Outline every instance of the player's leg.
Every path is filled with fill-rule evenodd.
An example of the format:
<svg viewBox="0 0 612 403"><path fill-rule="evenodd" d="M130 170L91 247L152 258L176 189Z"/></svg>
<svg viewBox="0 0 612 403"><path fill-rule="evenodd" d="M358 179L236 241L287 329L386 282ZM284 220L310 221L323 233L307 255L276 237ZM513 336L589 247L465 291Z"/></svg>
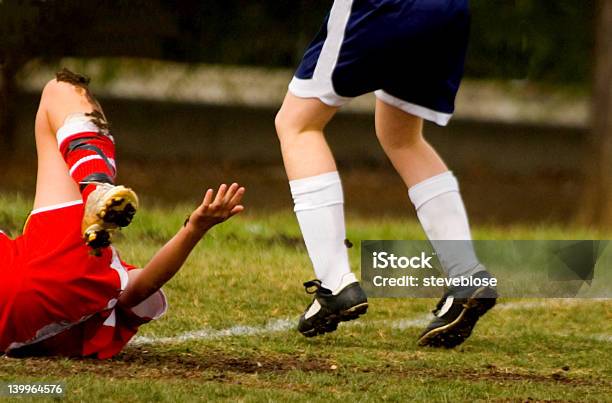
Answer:
<svg viewBox="0 0 612 403"><path fill-rule="evenodd" d="M424 138L422 132L422 119L385 103L377 99L376 110L376 131L380 142L387 155L409 189L409 196L416 209L419 220L426 234L433 246L446 275L450 277L491 277L479 261L472 246L470 228L466 211L460 194L457 180L433 148ZM468 337L478 318L494 305L496 294L491 288L468 288L456 289L443 298L437 309L437 317L419 339L421 345L453 347ZM454 303L444 304L451 295Z"/></svg>
<svg viewBox="0 0 612 403"><path fill-rule="evenodd" d="M422 132L422 118L409 114L377 99L376 110L376 132L383 149L409 189L409 195L417 210L418 217L429 239L433 241L440 240L471 240L471 234L466 212L455 177L448 169L443 161L433 148L424 138ZM438 256L449 277L458 277L469 276L482 269L476 258L472 253L465 262L456 262L456 256L447 254L443 244L440 243Z"/></svg>
<svg viewBox="0 0 612 403"><path fill-rule="evenodd" d="M309 46L289 86L289 93L277 118L277 126L295 205L295 209L310 257L320 282L310 282L305 285L313 285L315 299L300 321L299 331L308 336L334 330L343 313L354 317L367 311L367 299L355 277L350 271L345 243L345 230L342 187L336 167L323 135L323 128L339 107L349 102L352 98L384 87L385 70L380 68L380 57L385 51L385 43L395 38L386 15L397 15L398 11L412 3L395 1L367 2L336 0L333 5L319 32ZM345 300L353 311L333 308L334 301Z"/></svg>
<svg viewBox="0 0 612 403"><path fill-rule="evenodd" d="M48 83L43 91L36 123L51 133L56 146L69 170L70 176L80 187L86 206L83 222L84 235L88 244L95 248L107 246L110 242L110 233L117 228L128 225L134 214L139 201L133 191L122 186L117 186L113 184L116 172L114 155L115 151L114 140L108 132L108 126L100 105L93 97L87 87L88 79L63 69L55 79Z"/></svg>
<svg viewBox="0 0 612 403"><path fill-rule="evenodd" d="M343 197L341 182L332 153L325 139L323 131L326 125L336 112L338 108L329 106L314 98L300 98L288 93L275 121L286 171L290 182L290 186L295 205L294 209L318 280L305 283L308 293L315 293L315 298L301 318L298 328L303 334L309 337L335 330L340 321L353 319L367 311L367 300L349 266L347 249L345 243L346 234L344 218Z"/></svg>
<svg viewBox="0 0 612 403"><path fill-rule="evenodd" d="M387 16L386 26L394 26L392 44L379 59L379 65L385 68L384 83L376 93L376 131L382 146L409 189L409 195L416 208L418 217L435 250L446 275L450 277L490 276L478 260L473 248L469 224L457 181L442 160L422 136L422 120L426 119L443 126L447 124L454 110L455 96L461 81L469 31L469 12L467 0L451 0L439 2L420 1L416 7L409 3L395 14ZM496 292L491 289L457 289L449 290L436 311L436 318L427 328L419 340L419 344L452 347L460 343L468 337L478 318L495 303Z"/></svg>
<svg viewBox="0 0 612 403"><path fill-rule="evenodd" d="M37 158L38 164L36 190L33 209L35 211L49 207L82 200L78 186L71 177L65 162L58 149L57 141L51 123L47 117L46 105L49 97L53 91L50 84L45 87L38 112L36 116L35 127L35 137L37 152Z"/></svg>
<svg viewBox="0 0 612 403"><path fill-rule="evenodd" d="M56 135L59 148L70 169L71 176L81 186L85 199L96 186L88 186L91 182L113 184L116 176L114 139L109 133L107 122L101 107L91 94L88 88L88 79L65 69L58 73L56 79L51 81L43 92L41 107L44 106L52 130Z"/></svg>

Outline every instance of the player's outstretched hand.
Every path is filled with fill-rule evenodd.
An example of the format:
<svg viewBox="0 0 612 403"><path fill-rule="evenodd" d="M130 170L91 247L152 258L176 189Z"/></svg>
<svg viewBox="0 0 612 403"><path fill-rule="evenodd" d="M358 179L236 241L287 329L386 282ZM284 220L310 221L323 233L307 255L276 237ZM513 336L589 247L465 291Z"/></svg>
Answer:
<svg viewBox="0 0 612 403"><path fill-rule="evenodd" d="M225 183L220 186L216 193L212 189L208 189L205 195L202 203L190 216L186 224L186 226L202 234L214 226L243 211L244 207L240 204L246 188L239 186L236 182L228 187Z"/></svg>

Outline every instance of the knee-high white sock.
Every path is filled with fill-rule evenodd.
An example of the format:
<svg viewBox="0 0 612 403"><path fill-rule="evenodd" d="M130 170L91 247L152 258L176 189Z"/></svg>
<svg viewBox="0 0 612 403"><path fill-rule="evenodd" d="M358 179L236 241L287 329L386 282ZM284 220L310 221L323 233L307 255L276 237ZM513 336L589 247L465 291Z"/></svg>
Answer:
<svg viewBox="0 0 612 403"><path fill-rule="evenodd" d="M469 276L484 269L476 257L471 240L471 234L466 211L459 190L458 182L451 171L430 178L414 186L409 189L409 196L416 209L419 220L428 238L432 244L443 268L449 277L458 277ZM462 240L466 242L456 242Z"/></svg>
<svg viewBox="0 0 612 403"><path fill-rule="evenodd" d="M306 246L316 274L321 281L323 287L334 291L338 291L347 284L357 280L350 270L347 250L345 244L346 235L343 206L343 195L341 183L338 172L331 172L321 175L290 181L290 186L295 205L294 209L303 235Z"/></svg>

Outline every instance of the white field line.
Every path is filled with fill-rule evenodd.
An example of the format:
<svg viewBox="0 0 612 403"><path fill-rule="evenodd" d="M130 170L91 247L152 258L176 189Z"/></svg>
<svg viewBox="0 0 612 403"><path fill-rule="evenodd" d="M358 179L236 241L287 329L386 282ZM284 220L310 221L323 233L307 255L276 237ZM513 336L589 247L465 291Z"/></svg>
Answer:
<svg viewBox="0 0 612 403"><path fill-rule="evenodd" d="M297 322L296 318L282 318L273 320L262 326L237 325L226 329L205 328L180 334L176 336L165 337L145 336L136 336L131 340L130 345L135 346L158 344L177 344L189 341L207 340L239 336L248 336L279 333L295 329ZM581 305L602 301L606 299L592 299L588 300L574 299L556 299L549 300L518 302L509 302L497 305L494 309L498 311L539 309L537 308L554 308ZM369 320L348 323L344 326L375 326L402 330L412 328L421 328L427 325L432 318L432 314L424 314L413 318L405 318L393 320ZM607 342L612 342L612 334L591 334L581 336L586 339ZM574 336L567 334L558 334L562 336Z"/></svg>
<svg viewBox="0 0 612 403"><path fill-rule="evenodd" d="M218 330L219 329L206 328L199 330L183 333L177 336L167 337L153 337L137 336L132 339L130 345L159 344L174 344L189 341L205 340L212 339L236 336L247 336L263 334L269 334L286 331L295 327L294 319L290 318L272 320L264 326L256 326L238 325L230 328Z"/></svg>
<svg viewBox="0 0 612 403"><path fill-rule="evenodd" d="M598 341L609 342L607 343L612 343L612 335L606 334L593 334L588 337L590 339L592 339Z"/></svg>

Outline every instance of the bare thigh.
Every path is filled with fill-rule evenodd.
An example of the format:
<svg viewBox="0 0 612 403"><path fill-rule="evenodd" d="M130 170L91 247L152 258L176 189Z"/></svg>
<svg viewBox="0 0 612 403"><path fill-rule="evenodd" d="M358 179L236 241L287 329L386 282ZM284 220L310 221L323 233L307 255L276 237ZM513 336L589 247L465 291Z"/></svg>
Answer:
<svg viewBox="0 0 612 403"><path fill-rule="evenodd" d="M44 88L36 117L35 128L35 136L38 160L36 192L34 202L34 210L69 202L81 200L81 196L78 186L71 177L67 166L59 150L56 137L57 130L62 126L64 121L68 115L81 112L88 113L98 108L92 104L85 90L67 83L52 80Z"/></svg>

